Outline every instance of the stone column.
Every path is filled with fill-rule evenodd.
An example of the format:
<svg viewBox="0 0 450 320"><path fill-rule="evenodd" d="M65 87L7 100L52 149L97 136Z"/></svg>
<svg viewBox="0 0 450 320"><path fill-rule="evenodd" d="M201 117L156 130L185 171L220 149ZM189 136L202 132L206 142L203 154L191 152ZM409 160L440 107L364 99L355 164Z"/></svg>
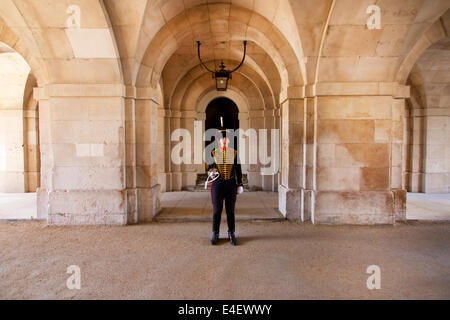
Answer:
<svg viewBox="0 0 450 320"><path fill-rule="evenodd" d="M239 111L238 117L239 121L239 129L247 131L249 128L249 124L250 120L248 111ZM240 159L241 163L242 173L247 175L248 178L248 175L249 167L247 159ZM245 140L246 141L245 148L245 154L248 159L249 150L248 139L247 137Z"/></svg>
<svg viewBox="0 0 450 320"><path fill-rule="evenodd" d="M193 111L182 111L180 120L181 128L187 129L190 133L191 137L191 150L192 154L190 158L191 160L191 164L184 164L186 163L181 164L180 169L182 173L182 189L185 190L195 188L197 176L194 163L193 164L194 158L193 154L194 150L194 122L196 118L196 111L192 110Z"/></svg>
<svg viewBox="0 0 450 320"><path fill-rule="evenodd" d="M306 113L305 132L306 136L305 141L306 141L305 150L306 154L305 161L305 176L304 215L302 218L303 221L309 220L314 217L315 200L316 192L316 182L317 160L317 97L313 97L313 88L307 86L309 99L308 97L306 104Z"/></svg>
<svg viewBox="0 0 450 320"><path fill-rule="evenodd" d="M392 107L392 127L391 136L392 134L391 143L391 188L394 199L394 209L395 221L406 221L406 190L403 179L403 175L404 169L403 164L403 160L405 156L404 151L404 144L405 138L404 134L405 118L405 100L399 92L397 92L394 97Z"/></svg>
<svg viewBox="0 0 450 320"><path fill-rule="evenodd" d="M125 166L125 126L124 103L125 88L121 85L94 85L55 84L42 88L35 89L35 99L39 101L40 111L40 137L42 169L41 186L38 192L38 218L48 216L48 223L54 225L79 225L94 224L123 225L127 223L127 199Z"/></svg>
<svg viewBox="0 0 450 320"><path fill-rule="evenodd" d="M203 140L203 136L205 131L205 127L206 113L204 112L200 112L196 111L196 116L195 120L197 121L201 121L202 125L202 140L201 144L203 152L205 152L205 143ZM197 174L203 174L205 173L206 165L204 161L202 162L204 163L194 165L196 175ZM203 156L202 154L202 158L203 160Z"/></svg>
<svg viewBox="0 0 450 320"><path fill-rule="evenodd" d="M431 105L425 110L424 127L424 150L423 167L424 171L423 176L423 192L428 193L448 193L450 190L450 152L450 139L449 106L440 106ZM433 100L429 96L428 100Z"/></svg>
<svg viewBox="0 0 450 320"><path fill-rule="evenodd" d="M263 177L261 174L261 165L259 162L259 155L258 158L258 163L254 164L250 164L248 167L248 186L251 191L258 191L262 190L263 184ZM256 150L259 150L259 129L264 129L264 109L258 110L251 110L249 114L250 123L250 127L256 131L258 141L257 139L256 143L257 143ZM254 142L250 138L245 141L249 144Z"/></svg>
<svg viewBox="0 0 450 320"><path fill-rule="evenodd" d="M409 156L409 160L406 164L406 184L410 192L439 193L445 193L449 192L450 180L450 172L449 139L449 109L447 101L446 86L438 84L429 84L426 89L427 95L420 96L423 99L411 99L409 102L409 132L409 140L405 150ZM417 97L417 93L413 96Z"/></svg>
<svg viewBox="0 0 450 320"><path fill-rule="evenodd" d="M22 105L12 106L0 106L0 192L15 193L22 193L26 192L24 168L25 155L24 152L24 113Z"/></svg>
<svg viewBox="0 0 450 320"><path fill-rule="evenodd" d="M136 184L136 110L135 106L136 88L129 85L126 89L126 96L124 100L125 118L125 132L126 176L127 198L127 223L138 223L138 217L137 193Z"/></svg>
<svg viewBox="0 0 450 320"><path fill-rule="evenodd" d="M288 88L288 94L283 94L280 100L281 110L281 183L279 187L279 210L285 217L291 220L300 220L303 216L304 180L304 150L305 140L304 129L306 101L302 92L302 88Z"/></svg>
<svg viewBox="0 0 450 320"><path fill-rule="evenodd" d="M135 107L136 139L136 189L138 218L137 222L150 222L160 209L160 193L161 189L158 183L158 176L159 174L157 152L158 118L158 110L159 104L158 97L155 90L151 88L139 88Z"/></svg>
<svg viewBox="0 0 450 320"><path fill-rule="evenodd" d="M279 144L280 148L278 158L279 163L278 164L279 167L276 175L274 178L274 192L278 192L279 188L279 186L281 183L281 159L282 145L281 141L282 137L281 128L281 109L279 108L277 109L276 109L274 113L275 117L275 129L279 129Z"/></svg>
<svg viewBox="0 0 450 320"><path fill-rule="evenodd" d="M158 109L158 122L157 145L157 159L159 166L158 182L161 186L161 192L166 192L170 190L170 174L169 170L170 166L170 154L168 153L169 149L167 146L170 144L169 127L169 121L168 116L169 112L166 108L165 110L161 104Z"/></svg>
<svg viewBox="0 0 450 320"><path fill-rule="evenodd" d="M170 191L182 191L182 180L181 165L176 164L171 161L170 160L171 178L171 187ZM174 130L180 128L181 120L181 113L178 111L172 111L170 117L170 127L169 138ZM172 142L171 140L170 145L169 159L170 159L171 151L178 142L176 141Z"/></svg>
<svg viewBox="0 0 450 320"><path fill-rule="evenodd" d="M406 198L402 187L402 142L403 136L402 101L407 95L408 88L399 86L395 83L324 83L317 85L317 166L315 207L313 218L315 223L348 224L393 224L397 218L402 218Z"/></svg>
<svg viewBox="0 0 450 320"><path fill-rule="evenodd" d="M35 192L40 185L40 160L39 137L39 118L38 113L36 109L24 109L24 152L25 164L24 168L25 174L25 192Z"/></svg>
<svg viewBox="0 0 450 320"><path fill-rule="evenodd" d="M270 110L264 110L264 124L263 128L267 130L267 150L268 156L272 158L272 162L274 157L278 155L271 155L272 146L271 142L272 138L272 129L275 129L275 120L274 109ZM262 183L262 189L265 191L275 191L276 187L275 187L278 183L277 173L271 175L261 175ZM270 165L266 165L267 168Z"/></svg>
<svg viewBox="0 0 450 320"><path fill-rule="evenodd" d="M8 49L0 55L0 130L0 192L15 193L22 193L27 192L26 159L27 138L26 121L24 110L28 101L23 102L28 98L28 87L34 85L27 80L33 78L29 74L30 68L22 58L16 53Z"/></svg>
<svg viewBox="0 0 450 320"><path fill-rule="evenodd" d="M423 192L423 182L424 162L423 164L424 156L424 138L425 126L424 109L419 105L411 103L409 113L409 124L410 130L408 131L409 135L408 153L409 159L406 170L407 170L406 177L409 192L414 192L416 193Z"/></svg>

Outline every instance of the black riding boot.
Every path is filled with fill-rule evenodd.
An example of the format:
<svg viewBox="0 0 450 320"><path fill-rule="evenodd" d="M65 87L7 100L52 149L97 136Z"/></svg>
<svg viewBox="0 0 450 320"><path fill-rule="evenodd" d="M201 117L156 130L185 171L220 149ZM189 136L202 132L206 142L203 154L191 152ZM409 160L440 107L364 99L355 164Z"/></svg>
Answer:
<svg viewBox="0 0 450 320"><path fill-rule="evenodd" d="M219 233L213 232L212 235L211 241L211 245L216 245L218 243L219 237Z"/></svg>
<svg viewBox="0 0 450 320"><path fill-rule="evenodd" d="M230 243L234 246L238 245L237 244L237 240L236 240L234 232L230 232L228 233L228 237L230 241Z"/></svg>

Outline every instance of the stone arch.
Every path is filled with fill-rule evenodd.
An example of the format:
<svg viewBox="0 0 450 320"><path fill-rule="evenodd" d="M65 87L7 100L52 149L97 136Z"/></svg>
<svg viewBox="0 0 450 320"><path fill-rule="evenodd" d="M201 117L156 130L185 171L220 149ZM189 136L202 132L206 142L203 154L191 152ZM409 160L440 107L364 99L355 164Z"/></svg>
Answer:
<svg viewBox="0 0 450 320"><path fill-rule="evenodd" d="M1 83L0 98L0 146L1 152L0 163L0 192L14 192L18 193L35 192L39 186L40 166L39 138L37 104L33 97L33 88L37 86L37 81L32 72L31 68L27 62L19 53L9 46L0 41L0 79Z"/></svg>
<svg viewBox="0 0 450 320"><path fill-rule="evenodd" d="M260 86L252 78L238 71L233 76L233 80L229 83L230 87L237 87L241 86L249 89L246 95L253 98L262 101L257 103L254 101L250 105L258 106L264 109L273 109L274 105L273 96L271 96L266 87ZM197 77L185 87L180 89L180 100L174 100L173 107L178 108L189 109L193 107L200 91L201 93L204 88L215 84L209 73L204 73Z"/></svg>
<svg viewBox="0 0 450 320"><path fill-rule="evenodd" d="M406 118L404 131L405 137L404 147L405 151L404 176L405 187L411 192L436 193L447 193L450 189L450 170L448 154L450 147L448 137L450 133L449 128L450 94L450 80L448 66L450 59L450 36L442 38L424 50L419 58L414 64L408 77L407 83L411 89L411 96L407 101L405 113Z"/></svg>
<svg viewBox="0 0 450 320"><path fill-rule="evenodd" d="M445 97L450 80L445 75L449 73L446 69L446 47L448 51L450 20L450 11L447 7L445 13L440 13L428 29L424 29L421 36L401 62L396 78L399 83L408 85L411 93L405 104L405 118L403 131L404 135L403 151L404 155L403 164L403 184L409 192L447 192L450 188L449 174L450 170L445 164L448 160L445 152L436 152L436 150L447 150L446 142L438 138L446 131L448 114Z"/></svg>
<svg viewBox="0 0 450 320"><path fill-rule="evenodd" d="M209 88L200 96L195 109L197 113L204 113L209 103L213 100L220 97L224 97L229 99L233 101L238 106L239 110L239 114L248 113L250 109L248 102L243 94L236 89L232 88L224 92L220 92L215 90L215 88Z"/></svg>
<svg viewBox="0 0 450 320"><path fill-rule="evenodd" d="M123 84L123 78L116 40L103 0L90 2L83 2L78 4L81 10L81 28L67 29L66 22L68 15L66 11L69 4L61 3L56 4L51 1L45 3L37 2L25 2L19 6L11 0L4 0L4 9L0 14L5 13L1 17L6 25L10 26L11 30L17 34L17 42L18 50L30 64L38 80L40 88L50 84L92 83L111 84ZM39 29L39 32L33 31Z"/></svg>
<svg viewBox="0 0 450 320"><path fill-rule="evenodd" d="M281 79L277 69L271 57L261 48L256 45L248 44L248 51L252 50L256 52L254 55L248 53L244 64L240 71L246 69L253 73L257 72L257 78L262 78L270 89L271 93L274 97L275 101L279 101L279 97L281 88ZM205 71L201 68L197 68L199 61L195 55L187 60L183 59L183 55L174 53L168 62L163 72L163 77L168 89L165 94L168 98L173 96L174 91L180 82L185 78L186 74L191 74L197 70ZM243 52L238 50L225 50L221 53L233 66L238 64L242 56ZM202 60L212 69L216 57L202 53ZM241 41L238 45L242 46Z"/></svg>
<svg viewBox="0 0 450 320"><path fill-rule="evenodd" d="M259 128L278 128L279 114L278 110L280 95L299 96L298 92L305 83L306 74L300 42L294 28L286 35L286 22L279 19L268 19L256 11L233 4L209 3L174 12L169 18L165 17L152 31L139 38L136 55L138 69L134 82L137 92L152 92L164 75L164 70L172 65L170 58L179 53L193 56L190 61L180 60L184 67L177 70L172 80L175 84L170 86L163 82L164 109L159 109L165 120L158 121L164 124L166 137L174 128L190 128L192 121L196 116L195 107L198 101L198 97L203 95L205 91L211 90L211 79L207 80L208 74L198 66L195 53L195 39L207 43L212 40L222 43L232 42L237 43L245 39L260 51L248 54L250 64L246 65L233 76L233 80L238 79L251 90L243 90L250 106L256 106L253 111L253 125ZM158 180L165 190L180 190L194 181L193 167L184 165L180 166L169 164L167 172L160 172ZM257 189L276 190L278 180L277 176L270 179L262 179L258 168L254 167L252 172ZM221 57L236 63L242 55L241 48L230 50L231 54ZM289 3L283 0L279 2L285 13L290 9L284 5ZM229 10L230 16L223 20L222 9ZM213 54L209 57L207 48L206 53L207 60L214 60L219 57ZM144 13L143 28L148 31L146 19ZM228 29L226 33L219 32L225 24ZM143 144L137 143L137 154ZM149 2L146 8L150 8L155 3ZM171 145L167 138L166 147ZM167 164L168 154L167 150L165 154ZM233 84L230 89L237 86Z"/></svg>
<svg viewBox="0 0 450 320"><path fill-rule="evenodd" d="M38 85L45 85L48 81L48 75L45 66L40 58L33 56L27 46L21 38L5 23L0 15L0 42L2 42L22 56L30 67L33 73L35 78Z"/></svg>
<svg viewBox="0 0 450 320"><path fill-rule="evenodd" d="M136 83L138 87L143 86L154 85L159 78L166 63L170 57L178 49L178 40L182 41L188 37L185 30L190 30L191 26L190 19L201 19L192 26L192 28L199 26L204 28L204 23L199 16L202 12L212 8L216 10L223 8L223 4L209 4L196 7L180 14L171 20L157 33L148 46L146 53L142 58L141 67ZM256 43L261 47L268 48L272 48L268 55L275 57L281 57L281 61L275 64L284 66L280 73L282 77L286 77L283 83L286 85L300 85L304 83L304 77L301 70L300 65L292 48L282 34L269 21L261 16L259 22L263 27L256 28L252 26L248 26L248 32L242 36L235 38L234 40L246 39ZM236 19L241 19L243 23L247 23L245 16L251 17L253 13L247 9L236 7ZM265 34L261 29L271 31ZM236 6L230 5L232 9ZM213 16L213 20L218 18Z"/></svg>
<svg viewBox="0 0 450 320"><path fill-rule="evenodd" d="M426 50L434 44L448 36L450 31L450 10L447 10L444 14L437 19L426 31L415 44L406 56L402 62L395 78L397 82L401 84L405 84L415 64Z"/></svg>
<svg viewBox="0 0 450 320"><path fill-rule="evenodd" d="M411 61L418 51L417 41L421 39L423 34L449 7L448 2L438 0L433 2L409 3L407 7L404 2L388 2L378 3L382 13L382 23L380 29L371 30L367 28L366 23L368 15L365 13L368 3L353 3L342 1L333 1L330 10L323 34L323 40L319 52L320 67L318 75L318 82L324 83L331 82L395 82L405 83L408 73L405 69L412 67ZM399 11L404 14L399 17Z"/></svg>
<svg viewBox="0 0 450 320"><path fill-rule="evenodd" d="M239 116L240 129L244 130L248 130L250 126L249 118L250 116L250 106L243 92L242 92L237 88L231 87L225 92L220 92L216 91L214 87L207 89L200 95L195 109L197 114L197 119L204 119L206 109L210 102L217 98L224 97L229 99L235 103L239 110L238 118ZM242 164L242 169L243 173L247 174L249 167L246 163ZM248 154L248 144L246 147L246 154Z"/></svg>

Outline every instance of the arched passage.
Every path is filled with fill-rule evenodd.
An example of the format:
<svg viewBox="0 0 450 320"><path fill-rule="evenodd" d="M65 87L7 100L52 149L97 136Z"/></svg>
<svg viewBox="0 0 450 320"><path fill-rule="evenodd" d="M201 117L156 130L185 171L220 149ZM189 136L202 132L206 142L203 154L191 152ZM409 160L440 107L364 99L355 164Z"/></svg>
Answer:
<svg viewBox="0 0 450 320"><path fill-rule="evenodd" d="M197 39L202 42L202 59L213 70L221 59L230 67L238 64L243 55L242 40L248 40L247 58L243 67L236 72L229 84L229 91L238 92L239 100L245 101L246 111L239 115L239 127L247 129L264 130L271 130L280 130L280 99L284 102L301 96L300 86L304 84L306 77L305 61L301 58L302 50L298 35L294 32L287 32L288 25L292 23L290 7L287 1L280 1L273 9L278 11L276 15L269 14L255 5L255 10L237 4L203 3L196 6L184 5L182 10L166 16L165 8L161 8L164 23L157 23L154 16L155 10L159 5L155 2L149 2L143 17L143 25L152 24L145 18L153 8L153 23L160 25L153 34L143 33L139 36L136 58L140 63L137 72L130 72L129 65L124 66L126 77L133 74L137 77L130 82L136 85L137 92L153 92L158 84L162 88L157 131L166 144L162 147L165 160L158 163L165 163L158 168L158 182L163 192L177 191L195 188L198 182L197 171L204 172L204 165L190 164L175 164L170 160L171 150L177 142L171 141L171 133L178 129L186 129L194 136L194 122L201 121L205 126L206 114L198 111L199 103L204 105L204 97L214 91L211 75L200 66L195 50ZM245 166L249 176L249 183L254 190L278 191L279 171L270 176L261 175L262 163ZM143 150L144 144L138 143L136 152L145 155L153 152ZM293 102L288 108L293 110L298 106ZM283 16L285 21L281 23L277 16ZM295 120L292 118L285 123L292 129L288 122ZM239 110L243 107L236 103ZM270 149L270 141L266 142ZM135 174L140 175L140 169Z"/></svg>
<svg viewBox="0 0 450 320"><path fill-rule="evenodd" d="M435 43L425 50L413 67L407 81L411 88L411 98L407 100L405 128L405 169L404 178L406 187L409 192L436 193L450 193L450 160L449 156L450 142L448 138L450 134L449 112L450 108L450 81L449 75L450 48L450 40L448 36Z"/></svg>
<svg viewBox="0 0 450 320"><path fill-rule="evenodd" d="M239 119L239 110L237 106L233 101L229 99L224 97L220 97L213 100L209 103L205 111L205 132L208 130L215 130L223 128L224 129L236 131L240 128ZM215 136L211 141L205 141L205 151L208 147L211 143L217 144ZM238 148L238 138L234 137L231 141L232 141L232 147L236 149Z"/></svg>
<svg viewBox="0 0 450 320"><path fill-rule="evenodd" d="M205 130L212 129L218 129L222 127L228 129L236 130L239 129L239 110L237 106L233 101L229 99L224 97L220 97L213 100L209 103L205 111L206 115L205 124Z"/></svg>
<svg viewBox="0 0 450 320"><path fill-rule="evenodd" d="M40 159L39 140L38 107L32 96L33 89L36 85L36 81L29 65L21 55L5 43L0 42L0 191L1 197L0 202L9 201L13 207L9 207L7 211L3 210L3 206L0 206L0 219L24 219L37 218L35 193L40 185Z"/></svg>

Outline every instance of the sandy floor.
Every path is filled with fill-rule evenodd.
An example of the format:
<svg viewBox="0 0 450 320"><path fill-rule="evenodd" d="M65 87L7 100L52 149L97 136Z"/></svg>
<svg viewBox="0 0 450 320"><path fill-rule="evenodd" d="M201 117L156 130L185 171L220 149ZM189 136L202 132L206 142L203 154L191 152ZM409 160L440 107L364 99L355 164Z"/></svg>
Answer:
<svg viewBox="0 0 450 320"><path fill-rule="evenodd" d="M201 222L185 223L160 223L123 227L48 227L41 222L0 223L0 299L80 299L134 298L141 299L263 299L360 298L365 299L398 298L439 298L450 299L450 223L413 223L373 227L329 226L316 226L285 222L240 222L236 228L240 246L234 247L224 240L217 247L209 246L210 224ZM366 288L367 267L374 264L381 267L381 289L370 291ZM68 265L78 265L81 269L81 290L68 290L66 285Z"/></svg>

